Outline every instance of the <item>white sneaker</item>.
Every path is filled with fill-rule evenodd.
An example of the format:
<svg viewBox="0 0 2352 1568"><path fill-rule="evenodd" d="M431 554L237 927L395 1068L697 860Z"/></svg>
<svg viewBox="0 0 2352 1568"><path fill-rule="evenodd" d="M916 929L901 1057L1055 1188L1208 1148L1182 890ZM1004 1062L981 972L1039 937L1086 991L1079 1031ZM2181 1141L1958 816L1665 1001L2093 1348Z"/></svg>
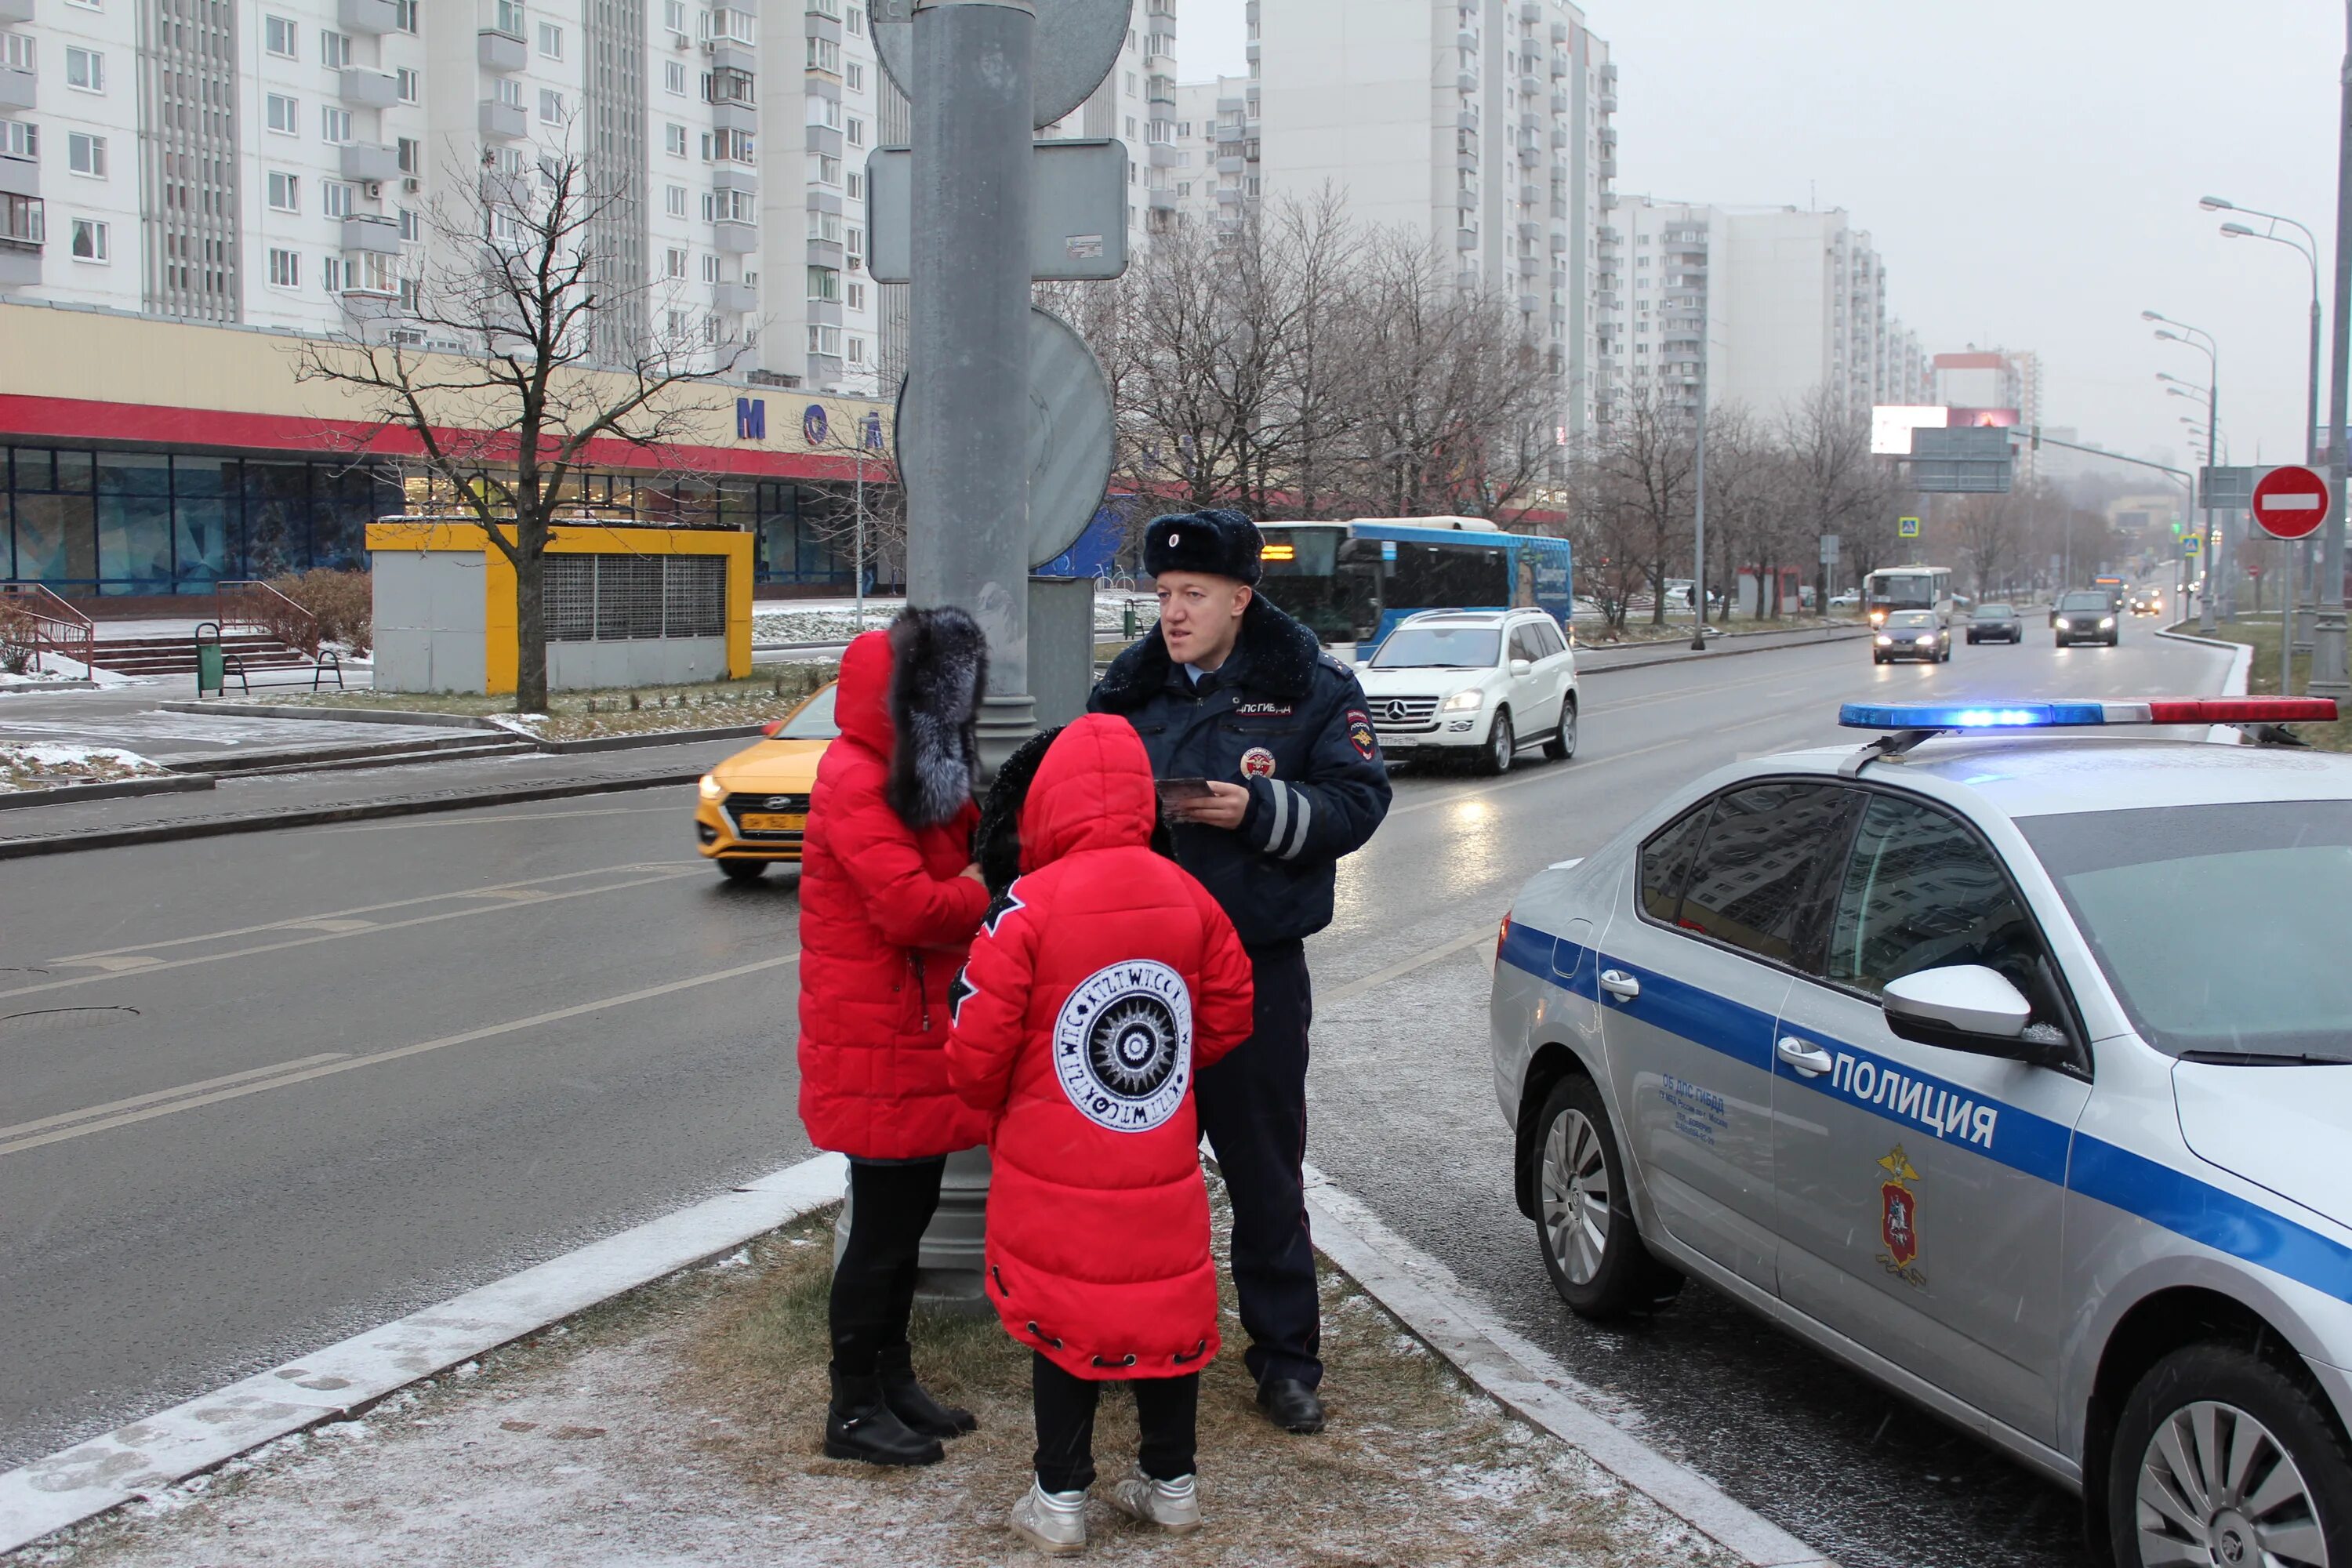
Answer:
<svg viewBox="0 0 2352 1568"><path fill-rule="evenodd" d="M1051 1555L1071 1555L1083 1552L1087 1543L1086 1508L1087 1493L1082 1490L1049 1494L1034 1478L1031 1489L1011 1511L1010 1528L1039 1552Z"/></svg>
<svg viewBox="0 0 2352 1568"><path fill-rule="evenodd" d="M1139 1521L1158 1525L1171 1532L1186 1533L1199 1529L1202 1523L1195 1477L1189 1475L1172 1481L1158 1480L1148 1476L1139 1468L1110 1489L1108 1500L1119 1510Z"/></svg>

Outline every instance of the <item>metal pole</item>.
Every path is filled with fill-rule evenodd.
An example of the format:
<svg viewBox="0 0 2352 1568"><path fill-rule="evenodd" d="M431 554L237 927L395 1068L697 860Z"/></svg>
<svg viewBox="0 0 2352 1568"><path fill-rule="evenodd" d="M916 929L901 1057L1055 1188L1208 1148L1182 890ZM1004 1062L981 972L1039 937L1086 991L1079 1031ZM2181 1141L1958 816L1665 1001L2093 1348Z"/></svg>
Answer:
<svg viewBox="0 0 2352 1568"><path fill-rule="evenodd" d="M1706 374L1708 353L1707 313L1704 296L1701 302L1699 372L1697 381L1698 418L1695 453L1695 526L1694 597L1695 617L1693 650L1704 651L1706 638L1706 432L1707 418L1707 387ZM1759 586L1760 609L1762 584L1759 578Z"/></svg>
<svg viewBox="0 0 2352 1568"><path fill-rule="evenodd" d="M2210 634L2217 627L2215 604L2221 569L2220 541L2215 531L2210 475L2215 462L2215 444L2218 429L2218 353L2208 353L2212 366L2209 377L2209 412L2206 449L2207 481L2204 506L2205 589L2200 597L2200 630Z"/></svg>
<svg viewBox="0 0 2352 1568"><path fill-rule="evenodd" d="M2352 679L2347 679L2344 577L2346 551L2347 372L2351 372L2352 337L2347 313L2352 311L2352 0L2346 0L2347 48L2340 76L2338 199L2336 220L2329 456L2331 499L2322 556L2318 612L2315 619L2314 649L2307 689L2310 695L2352 699Z"/></svg>
<svg viewBox="0 0 2352 1568"><path fill-rule="evenodd" d="M970 611L989 637L991 668L978 726L982 765L992 771L1034 729L1027 654L1029 381L1034 0L916 0L912 21L914 72L920 89L911 104L913 166L908 421L919 436L907 459L909 600L923 606L955 605Z"/></svg>
<svg viewBox="0 0 2352 1568"><path fill-rule="evenodd" d="M865 628L866 608L866 591L864 580L866 514L865 483L863 467L864 438L861 426L856 458L856 479L854 537L854 562L855 627L860 634Z"/></svg>

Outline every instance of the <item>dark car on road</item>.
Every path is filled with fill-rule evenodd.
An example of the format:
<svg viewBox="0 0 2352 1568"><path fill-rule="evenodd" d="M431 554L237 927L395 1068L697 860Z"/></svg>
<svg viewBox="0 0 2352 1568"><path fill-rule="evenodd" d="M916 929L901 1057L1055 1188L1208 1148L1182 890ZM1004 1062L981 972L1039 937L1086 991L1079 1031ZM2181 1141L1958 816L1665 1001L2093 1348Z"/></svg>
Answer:
<svg viewBox="0 0 2352 1568"><path fill-rule="evenodd" d="M2119 643L2118 608L2112 595L2102 589L2069 592L2056 603L2053 621L2055 647L2063 647L2084 642L2114 647Z"/></svg>
<svg viewBox="0 0 2352 1568"><path fill-rule="evenodd" d="M1950 635L1942 628L1939 616L1934 611L1894 611L1887 615L1874 641L1874 662L1881 665L1895 659L1909 658L1940 662L1948 660L1951 655Z"/></svg>
<svg viewBox="0 0 2352 1568"><path fill-rule="evenodd" d="M1977 608L1967 634L1967 641L1971 644L1995 639L2013 644L2021 642L2021 623L2014 606L2006 603L1995 602L1979 605Z"/></svg>

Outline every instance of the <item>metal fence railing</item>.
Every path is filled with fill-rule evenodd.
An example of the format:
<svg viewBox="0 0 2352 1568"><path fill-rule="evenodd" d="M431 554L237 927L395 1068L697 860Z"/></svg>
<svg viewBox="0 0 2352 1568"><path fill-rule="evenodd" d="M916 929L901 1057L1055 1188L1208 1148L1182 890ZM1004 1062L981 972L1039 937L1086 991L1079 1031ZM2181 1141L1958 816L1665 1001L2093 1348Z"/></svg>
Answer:
<svg viewBox="0 0 2352 1568"><path fill-rule="evenodd" d="M47 652L81 663L87 675L95 652L95 622L44 585L33 583L0 582L0 651L12 647L25 648L28 664L37 668L41 656Z"/></svg>
<svg viewBox="0 0 2352 1568"><path fill-rule="evenodd" d="M257 581L223 581L215 584L215 620L223 632L232 627L255 629L316 661L321 643L319 618L270 584Z"/></svg>

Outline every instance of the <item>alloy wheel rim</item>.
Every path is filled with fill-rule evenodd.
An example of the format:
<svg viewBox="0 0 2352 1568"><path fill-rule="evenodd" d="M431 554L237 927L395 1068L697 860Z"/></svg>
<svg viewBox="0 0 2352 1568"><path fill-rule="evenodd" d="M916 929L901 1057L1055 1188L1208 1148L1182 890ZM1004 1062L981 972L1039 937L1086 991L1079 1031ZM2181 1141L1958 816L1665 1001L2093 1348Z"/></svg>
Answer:
<svg viewBox="0 0 2352 1568"><path fill-rule="evenodd" d="M2242 1409L2221 1402L2200 1401L2184 1405L2168 1415L2150 1437L2140 1468L2135 1510L2139 1559L2148 1568L2175 1564L2211 1565L2215 1568L2328 1568L2330 1558L2312 1491L2288 1450L2259 1420Z"/></svg>
<svg viewBox="0 0 2352 1568"><path fill-rule="evenodd" d="M1564 708L1559 732L1561 744L1564 749L1572 753L1577 739L1577 715L1573 706Z"/></svg>
<svg viewBox="0 0 2352 1568"><path fill-rule="evenodd" d="M1513 734L1508 713L1497 715L1494 725L1490 741L1497 771L1507 771L1512 762L1515 749Z"/></svg>
<svg viewBox="0 0 2352 1568"><path fill-rule="evenodd" d="M1569 1279L1579 1286L1589 1283L1599 1272L1606 1247L1612 1216L1609 1174L1596 1128L1580 1110L1569 1109L1554 1122L1547 1137L1541 1175L1541 1214L1548 1248Z"/></svg>

